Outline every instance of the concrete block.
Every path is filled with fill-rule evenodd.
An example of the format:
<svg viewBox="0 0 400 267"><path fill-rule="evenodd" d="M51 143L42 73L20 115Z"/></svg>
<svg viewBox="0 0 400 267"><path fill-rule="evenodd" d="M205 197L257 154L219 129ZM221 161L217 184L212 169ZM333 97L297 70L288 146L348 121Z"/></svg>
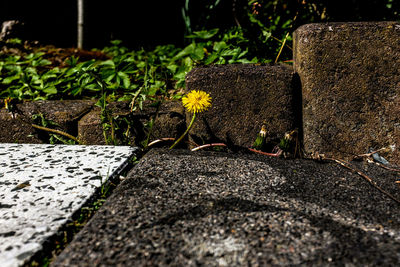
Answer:
<svg viewBox="0 0 400 267"><path fill-rule="evenodd" d="M129 134L126 141L131 144L140 145L147 137L147 131L146 124L156 115L157 109L149 103L145 103L143 110L137 110L131 114L128 102L114 102L109 105L108 108L119 127L123 131ZM156 118L153 127L152 133L150 137L150 141L160 138L167 137L177 137L185 131L185 119L183 106L180 102L174 101L166 101L161 104ZM79 121L78 125L79 139L86 144L105 144L105 139L103 133L103 128L101 124L101 108L95 107L91 112L87 114ZM122 142L121 138L127 138L120 135L123 133L117 133L117 142ZM111 134L110 130L106 130L107 135Z"/></svg>
<svg viewBox="0 0 400 267"><path fill-rule="evenodd" d="M3 109L0 110L0 129L7 129L6 131L2 131L0 138L0 143L42 143L47 141L48 137L47 132L46 132L32 128L31 124L33 123L32 116L35 114L43 114L46 120L51 120L59 125L55 128L63 131L75 136L77 135L77 121L92 108L93 101L85 100L65 100L63 101L41 101L27 102L16 104L16 110L13 114L7 110Z"/></svg>
<svg viewBox="0 0 400 267"><path fill-rule="evenodd" d="M20 114L13 114L9 112L9 111L5 109L0 109L0 127L1 131L0 138L0 143L26 143L39 144L44 142L38 138L36 130L29 124L22 123L19 119Z"/></svg>
<svg viewBox="0 0 400 267"><path fill-rule="evenodd" d="M319 152L343 158L349 158L356 154L366 153L370 148L377 149L388 146L395 147L395 151L386 157L394 163L400 164L400 155L399 151L400 141L400 24L395 22L359 22L355 23L336 23L303 25L294 32L294 67L300 78L302 87L303 105L304 146L307 153Z"/></svg>
<svg viewBox="0 0 400 267"><path fill-rule="evenodd" d="M181 102L175 101L166 101L161 104L159 112L154 124L153 129L153 134L151 139L155 139L167 137L178 138L183 134L186 129L185 112L184 108Z"/></svg>
<svg viewBox="0 0 400 267"><path fill-rule="evenodd" d="M96 106L92 110L83 117L78 123L78 137L81 142L88 145L104 145L107 143L104 136L103 132L103 128L101 114L101 108ZM131 111L130 113L129 102L114 102L107 105L107 110L114 120L125 118L130 119ZM105 129L109 144L111 144L111 126ZM113 125L116 129L120 125ZM130 138L133 143L134 137ZM125 128L121 130L126 130L128 127L123 127ZM117 143L121 141L116 139ZM108 122L109 126L111 124Z"/></svg>
<svg viewBox="0 0 400 267"><path fill-rule="evenodd" d="M78 125L78 139L83 143L87 145L106 145L104 134L103 136L103 128L101 124L101 110L96 107L91 111L83 116L81 120L79 120Z"/></svg>
<svg viewBox="0 0 400 267"><path fill-rule="evenodd" d="M283 65L271 66L262 66L246 64L243 65L218 65L195 68L187 75L186 80L187 91L196 90L206 91L212 98L212 107L204 113L199 113L195 123L190 133L190 138L198 144L214 142L223 142L232 147L250 147L261 129L263 122L267 123L268 141L276 144L285 133L301 125L296 124L296 103L293 99L293 95L300 92L300 88L296 88L296 79L290 66ZM192 115L186 114L188 125Z"/></svg>
<svg viewBox="0 0 400 267"><path fill-rule="evenodd" d="M256 155L244 155L228 153L192 152L185 150L164 150L154 149L145 155L86 226L77 235L72 242L56 259L52 266L378 266L396 266L400 261L400 206L358 176L335 163L320 163L309 160L285 160ZM360 163L356 166L369 175L385 190L399 198L398 186L394 182L398 179L396 174L372 164Z"/></svg>

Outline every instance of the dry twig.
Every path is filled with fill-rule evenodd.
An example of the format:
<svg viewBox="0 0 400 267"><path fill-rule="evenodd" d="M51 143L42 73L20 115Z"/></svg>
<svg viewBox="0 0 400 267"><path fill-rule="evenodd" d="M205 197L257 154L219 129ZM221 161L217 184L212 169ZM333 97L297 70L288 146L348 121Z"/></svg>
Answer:
<svg viewBox="0 0 400 267"><path fill-rule="evenodd" d="M45 127L34 124L31 124L32 127L37 129L49 132L60 135L64 136L73 140L80 144L82 143L75 137L65 132L58 130Z"/></svg>
<svg viewBox="0 0 400 267"><path fill-rule="evenodd" d="M351 171L356 173L362 177L367 181L375 188L379 191L387 196L391 199L400 204L400 200L396 198L391 194L383 189L378 185L377 185L375 181L374 181L367 175L353 166L352 164L346 161L334 158L325 157L324 155L320 155L320 157L319 158L323 160L328 160L333 161L339 164L345 168L351 170Z"/></svg>

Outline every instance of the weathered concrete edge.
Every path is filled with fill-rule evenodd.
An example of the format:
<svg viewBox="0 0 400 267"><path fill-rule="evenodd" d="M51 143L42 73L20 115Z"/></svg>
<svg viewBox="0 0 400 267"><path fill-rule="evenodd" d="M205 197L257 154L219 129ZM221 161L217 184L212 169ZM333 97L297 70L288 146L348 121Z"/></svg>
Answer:
<svg viewBox="0 0 400 267"><path fill-rule="evenodd" d="M148 228L153 226L156 232L164 228L162 223L164 218L168 218L168 214L160 217L153 215L151 222L145 223L139 220L141 212L132 208L128 202L135 199L135 192L162 191L169 190L165 185L171 186L168 182L181 175L180 168L187 168L182 165L193 156L193 161L203 165L212 158L219 158L223 161L234 159L253 161L259 161L261 167L265 162L284 176L276 181L283 179L289 184L286 188L288 194L284 206L289 209L297 206L302 216L298 217L299 222L303 223L307 216L319 215L314 218L317 226L322 227L326 224L326 231L331 231L339 238L343 239L344 250L340 251L335 245L328 246L331 254L321 253L320 264L334 261L353 262L379 262L387 256L385 245L365 247L365 251L352 250L349 246L354 242L361 242L365 245L376 238L380 240L391 240L396 247L400 247L399 241L395 241L395 237L400 230L399 217L395 211L400 208L375 190L367 190L371 187L356 175L346 170L335 163L323 164L305 160L288 160L267 158L256 155L243 155L207 152L191 153L187 151L177 150L172 151L152 149L130 173L127 178L118 188L113 195L77 237L70 247L65 250L55 262L55 266L67 266L78 262L84 266L89 266L94 262L113 263L136 262L141 260L129 255L133 252L137 253L136 247L141 251L148 251L141 247L132 245L128 248L120 244L133 244L130 238L135 239L142 234L133 234L141 229L148 233L153 232ZM172 190L177 198L181 198L183 211L193 205L184 201L200 196L191 191L191 195L180 194L178 187L176 191ZM218 170L208 173L209 169L205 168L198 173L186 173L193 179L197 179L196 174L209 181L215 174ZM302 177L300 165L309 168L310 176L318 176L318 179L309 181L312 187L307 186L307 176ZM341 180L328 179L316 171L320 167L334 176L345 177ZM182 218L177 220L165 221L166 226L176 223L180 226L186 220L185 213L173 212L170 214L182 214ZM265 197L262 201L274 201L274 190L265 193ZM331 201L343 189L345 198L336 200L338 205ZM352 190L356 190L361 198L350 202ZM386 260L391 262L399 261L398 255L391 255ZM88 242L97 245L93 250L87 246ZM381 256L376 258L364 258L369 254ZM261 204L254 200L248 201L246 205L254 202L257 207ZM246 199L251 192L247 192L239 198ZM188 214L187 220L193 222L200 221L200 217L193 221ZM330 195L327 199L321 198L321 193ZM117 221L110 221L105 217L115 217ZM117 217L123 214L129 222ZM357 211L351 207L355 206L362 208ZM311 194L305 194L302 190L309 190ZM162 194L156 193L161 202ZM222 200L228 195L219 195ZM340 229L346 232L341 237ZM168 205L164 204L160 206L168 209ZM182 184L183 187L192 188L188 185ZM386 209L392 210L391 214L387 213ZM149 255L154 255L149 247ZM272 181L265 180L266 185ZM130 252L126 251L120 248L127 248ZM351 187L340 187L347 184ZM204 190L208 187L206 182ZM389 217L395 221L390 222ZM162 173L162 178L157 175ZM162 225L157 225L158 220ZM247 206L247 210L253 210ZM346 240L350 242L346 246ZM175 168L168 165L172 164ZM176 237L180 235L171 235Z"/></svg>

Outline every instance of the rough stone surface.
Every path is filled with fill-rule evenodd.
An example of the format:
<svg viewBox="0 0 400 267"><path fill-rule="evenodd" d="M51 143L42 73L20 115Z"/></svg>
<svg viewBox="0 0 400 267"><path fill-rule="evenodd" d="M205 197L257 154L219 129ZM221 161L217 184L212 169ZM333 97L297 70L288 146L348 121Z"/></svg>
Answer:
<svg viewBox="0 0 400 267"><path fill-rule="evenodd" d="M20 115L11 113L5 109L0 109L0 127L1 131L0 138L0 143L26 143L37 144L43 143L43 140L39 139L36 130L32 126L28 124L24 124L24 123L17 119Z"/></svg>
<svg viewBox="0 0 400 267"><path fill-rule="evenodd" d="M150 120L154 118L157 112L157 108L146 103L143 110L138 110L132 113L130 111L129 102L117 102L111 104L109 108L113 117L122 124L120 128L123 130L129 129L130 139L126 140L132 144L138 145L147 138L146 125ZM186 127L184 110L182 104L176 101L166 101L161 104L153 128L152 133L150 137L150 141L161 138L168 137L176 137L183 133ZM91 112L87 114L79 121L78 128L80 140L87 144L105 144L105 139L103 133L103 128L101 124L101 109L96 107ZM111 131L106 131L109 136ZM129 126L126 121L130 124Z"/></svg>
<svg viewBox="0 0 400 267"><path fill-rule="evenodd" d="M186 129L185 111L181 102L175 101L170 101L162 103L157 117L154 124L153 129L152 139L156 139L163 138L167 137L178 138L183 134Z"/></svg>
<svg viewBox="0 0 400 267"><path fill-rule="evenodd" d="M5 131L1 131L0 138L0 143L41 143L46 142L47 136L47 132L35 129L30 125L33 123L32 119L32 115L37 114L43 114L46 120L50 120L58 124L57 130L61 130L75 136L77 135L77 123L80 118L90 110L93 104L93 101L81 100L66 100L62 101L38 101L21 103L16 105L16 111L12 113L4 109L0 109L0 129L8 129Z"/></svg>
<svg viewBox="0 0 400 267"><path fill-rule="evenodd" d="M129 147L93 146L40 145L26 144L0 144L0 266L5 267L20 266L30 259L33 254L41 249L44 242L58 231L85 202L93 195L95 191L102 183L118 174L127 164L129 159L137 148Z"/></svg>
<svg viewBox="0 0 400 267"><path fill-rule="evenodd" d="M186 78L187 91L196 90L204 90L212 96L212 107L206 112L199 114L195 124L190 132L190 138L198 144L222 141L230 146L249 147L253 144L265 120L267 124L268 132L268 142L278 142L286 132L302 126L295 123L296 116L302 113L296 112L297 103L293 101L293 95L300 93L300 89L296 85L296 79L290 66L279 65L275 66L260 66L248 64L242 65L219 65L196 68L189 73ZM187 125L191 119L192 114L187 114Z"/></svg>
<svg viewBox="0 0 400 267"><path fill-rule="evenodd" d="M385 146L396 146L395 152L387 156L393 163L400 164L400 158L400 85L400 24L395 22L360 22L356 23L343 23L311 24L302 26L294 32L294 66L301 79L303 99L303 109L304 141L305 149L309 154L316 151L341 157L346 157L367 152L369 148L378 149Z"/></svg>
<svg viewBox="0 0 400 267"><path fill-rule="evenodd" d="M81 118L78 123L78 137L81 142L88 145L102 145L106 144L105 137L103 133L103 128L101 118L101 108L96 106L92 110ZM116 120L126 118L129 120L130 113L129 102L113 102L107 106L107 110L112 117ZM106 130L106 135L109 136L111 135L111 130ZM133 142L133 137L126 141ZM116 127L123 125L114 125Z"/></svg>
<svg viewBox="0 0 400 267"><path fill-rule="evenodd" d="M46 119L58 123L58 127L52 127L78 137L83 144L90 145L105 145L106 141L103 132L103 128L101 118L101 109L94 105L94 101L80 100L66 101L40 101L20 103L16 105L16 111L12 113L5 109L0 109L0 143L48 143L48 133L44 131L35 129L31 126L32 122L32 115L42 113ZM180 101L165 101L161 105L157 113L157 108L146 102L143 110L139 110L134 112L130 112L129 102L114 102L109 104L107 108L114 120L116 143L121 144L140 145L147 137L147 132L149 129L146 125L157 115L150 138L150 141L160 138L169 137L173 138L181 135L185 131L186 126L184 109ZM109 140L109 144L112 144L110 126L106 132ZM0 105L4 106L4 102L0 100Z"/></svg>
<svg viewBox="0 0 400 267"><path fill-rule="evenodd" d="M78 123L78 139L83 143L87 145L105 145L105 138L103 134L103 128L101 124L101 112L100 108L94 108L93 110L83 116L81 120Z"/></svg>
<svg viewBox="0 0 400 267"><path fill-rule="evenodd" d="M56 260L53 266L264 266L286 265L335 266L397 266L400 261L400 206L367 183L364 179L334 163L323 163L307 160L292 160L274 159L253 155L235 155L224 153L153 150L146 155L74 240ZM400 198L400 189L396 183L397 175L372 164L357 163L356 167L367 172L383 189Z"/></svg>

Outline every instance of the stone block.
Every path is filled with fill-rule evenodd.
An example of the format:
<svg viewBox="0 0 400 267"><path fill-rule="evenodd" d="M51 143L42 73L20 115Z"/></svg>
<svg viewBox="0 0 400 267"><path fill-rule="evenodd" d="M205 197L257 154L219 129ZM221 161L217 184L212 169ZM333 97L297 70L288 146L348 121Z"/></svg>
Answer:
<svg viewBox="0 0 400 267"><path fill-rule="evenodd" d="M185 120L183 107L181 103L172 101L167 101L162 103L157 113L157 108L149 103L145 103L143 110L138 110L132 113L130 111L129 102L119 102L111 103L108 107L115 122L115 126L122 130L116 133L116 139L119 143L123 142L131 144L140 145L147 137L149 128L145 126L157 114L150 137L150 141L165 137L177 137L185 131ZM87 114L79 121L78 125L79 139L86 144L106 144L101 123L101 109L97 107ZM105 134L108 136L112 133L108 129Z"/></svg>
<svg viewBox="0 0 400 267"><path fill-rule="evenodd" d="M300 112L295 112L297 107L293 97L301 91L296 85L296 78L293 74L291 66L282 65L270 66L263 66L248 64L241 65L218 65L195 68L187 75L186 80L187 91L196 90L206 91L212 98L212 107L204 113L199 113L195 123L190 133L190 138L198 144L214 142L223 142L232 147L251 147L265 120L267 126L268 143L276 143L284 136L285 132L292 130L301 126L296 116ZM187 113L187 124L193 115Z"/></svg>
<svg viewBox="0 0 400 267"><path fill-rule="evenodd" d="M0 109L0 127L1 131L0 138L0 143L27 143L38 144L43 143L43 140L39 139L35 130L30 124L26 124L22 123L19 119L19 115L10 113L7 109Z"/></svg>
<svg viewBox="0 0 400 267"><path fill-rule="evenodd" d="M78 123L78 138L83 144L90 145L106 145L105 139L103 133L103 128L101 124L101 113L100 109L96 107L91 111L83 116L82 118Z"/></svg>
<svg viewBox="0 0 400 267"><path fill-rule="evenodd" d="M394 163L400 164L400 154L398 148L400 144L400 24L395 22L359 22L355 23L336 23L303 25L294 32L294 67L300 78L302 87L304 144L306 152L310 153L317 152L345 158L351 157L356 154L366 153L370 148L377 149L387 146L396 147L395 151L387 157Z"/></svg>
<svg viewBox="0 0 400 267"><path fill-rule="evenodd" d="M112 134L110 124L108 121L109 127L106 127L106 135L108 140L107 143L103 132L103 128L101 115L101 111L100 107L95 106L92 110L83 117L78 123L78 137L81 142L87 145L99 145L112 144L111 135ZM126 125L120 125L120 119L126 118L126 119L130 120L130 116L131 114L129 106L129 102L112 102L107 107L107 112L112 116L114 129L120 128L123 130L127 129ZM114 132L116 137L115 140L118 144L122 141L117 138L118 134L116 129ZM133 138L129 134L128 139L133 143Z"/></svg>
<svg viewBox="0 0 400 267"><path fill-rule="evenodd" d="M62 101L41 101L27 102L16 104L16 111L12 113L7 110L3 109L0 110L0 129L7 129L6 131L2 131L0 138L0 143L42 143L48 140L47 132L35 129L30 125L33 123L32 116L36 114L43 114L44 118L56 123L58 125L56 129L61 130L75 136L77 135L77 121L92 108L93 101L83 100L66 100Z"/></svg>
<svg viewBox="0 0 400 267"><path fill-rule="evenodd" d="M158 115L155 120L152 133L151 140L156 139L168 137L177 138L185 132L186 128L185 113L184 108L181 102L175 101L168 101L162 103L159 110ZM149 116L154 116L155 111L154 107L152 110L148 109Z"/></svg>

